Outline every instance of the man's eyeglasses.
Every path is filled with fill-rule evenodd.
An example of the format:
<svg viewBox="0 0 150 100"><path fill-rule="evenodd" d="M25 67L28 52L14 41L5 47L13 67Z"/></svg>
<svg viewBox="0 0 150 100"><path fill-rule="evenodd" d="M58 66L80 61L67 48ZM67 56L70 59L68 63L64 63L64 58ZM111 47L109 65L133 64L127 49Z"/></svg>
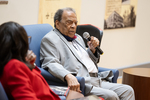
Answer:
<svg viewBox="0 0 150 100"><path fill-rule="evenodd" d="M74 21L69 20L65 22L64 23L65 25L70 26L74 24L77 26L78 21L74 22ZM63 23L64 22L60 21L61 22Z"/></svg>
<svg viewBox="0 0 150 100"><path fill-rule="evenodd" d="M32 37L30 36L28 36L28 42L30 45Z"/></svg>

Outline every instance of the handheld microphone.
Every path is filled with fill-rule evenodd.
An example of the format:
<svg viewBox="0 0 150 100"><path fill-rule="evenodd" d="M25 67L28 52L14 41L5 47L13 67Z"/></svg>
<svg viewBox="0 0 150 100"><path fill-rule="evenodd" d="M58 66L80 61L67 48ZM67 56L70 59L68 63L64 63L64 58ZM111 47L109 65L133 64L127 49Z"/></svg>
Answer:
<svg viewBox="0 0 150 100"><path fill-rule="evenodd" d="M88 42L89 40L90 42L91 38L88 32L85 32L84 31L83 36ZM96 49L102 56L103 52L102 50L101 50L99 46L97 46Z"/></svg>

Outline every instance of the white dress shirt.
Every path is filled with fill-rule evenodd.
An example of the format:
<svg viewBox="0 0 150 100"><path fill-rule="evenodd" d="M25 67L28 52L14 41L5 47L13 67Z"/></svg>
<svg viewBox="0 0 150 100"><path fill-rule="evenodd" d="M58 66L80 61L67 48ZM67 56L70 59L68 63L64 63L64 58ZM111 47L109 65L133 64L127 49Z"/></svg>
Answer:
<svg viewBox="0 0 150 100"><path fill-rule="evenodd" d="M70 42L70 43L75 49L75 50L79 56L86 67L87 67L88 71L88 72L93 73L98 73L98 71L94 63L91 59L86 51L74 40L75 41Z"/></svg>

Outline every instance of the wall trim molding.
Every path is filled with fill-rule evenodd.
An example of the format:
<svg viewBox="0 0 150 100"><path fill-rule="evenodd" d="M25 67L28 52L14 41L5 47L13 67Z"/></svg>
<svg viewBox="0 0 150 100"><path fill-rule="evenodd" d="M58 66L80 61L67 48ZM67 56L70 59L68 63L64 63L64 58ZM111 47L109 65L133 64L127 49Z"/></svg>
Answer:
<svg viewBox="0 0 150 100"><path fill-rule="evenodd" d="M122 68L115 68L118 69L119 73L119 77L121 77L123 73L123 69L130 68L150 68L150 62L144 62L146 63L141 63L128 66L120 67Z"/></svg>

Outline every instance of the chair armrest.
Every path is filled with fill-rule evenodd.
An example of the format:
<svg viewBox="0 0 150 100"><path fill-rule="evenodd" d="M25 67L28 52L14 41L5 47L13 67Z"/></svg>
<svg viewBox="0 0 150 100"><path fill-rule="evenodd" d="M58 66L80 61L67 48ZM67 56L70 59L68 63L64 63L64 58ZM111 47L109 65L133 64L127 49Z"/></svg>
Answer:
<svg viewBox="0 0 150 100"><path fill-rule="evenodd" d="M7 94L6 93L0 81L0 100L8 100Z"/></svg>
<svg viewBox="0 0 150 100"><path fill-rule="evenodd" d="M58 97L62 100L66 100L66 97L64 96L60 96Z"/></svg>
<svg viewBox="0 0 150 100"><path fill-rule="evenodd" d="M80 90L81 90L83 95L84 95L85 85L85 81L84 77L82 77L76 76L77 79L80 84Z"/></svg>
<svg viewBox="0 0 150 100"><path fill-rule="evenodd" d="M67 86L67 83L66 83L59 79L55 77L50 73L46 70L42 68L38 68L41 70L41 74L45 79L49 85L54 85L63 86Z"/></svg>
<svg viewBox="0 0 150 100"><path fill-rule="evenodd" d="M63 82L63 81L55 77L50 73L44 69L42 68L38 68L41 70L41 74L45 79L49 85L63 86L68 86L67 83L68 82ZM80 84L80 89L82 92L83 95L84 93L85 83L85 79L82 77L77 77L79 76L76 77L78 81Z"/></svg>
<svg viewBox="0 0 150 100"><path fill-rule="evenodd" d="M112 70L112 71L114 75L113 79L112 80L113 83L117 83L117 79L119 75L119 71L116 69L112 69L106 68L98 67L98 72L109 71L107 70Z"/></svg>

